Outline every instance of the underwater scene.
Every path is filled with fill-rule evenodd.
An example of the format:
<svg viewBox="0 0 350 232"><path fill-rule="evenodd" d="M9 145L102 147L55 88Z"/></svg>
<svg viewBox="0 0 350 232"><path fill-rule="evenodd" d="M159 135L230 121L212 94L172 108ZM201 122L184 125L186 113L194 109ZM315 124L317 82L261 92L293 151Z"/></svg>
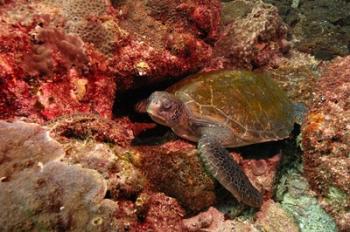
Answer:
<svg viewBox="0 0 350 232"><path fill-rule="evenodd" d="M350 0L66 0L0 0L0 232L86 232L338 232L350 232Z"/></svg>

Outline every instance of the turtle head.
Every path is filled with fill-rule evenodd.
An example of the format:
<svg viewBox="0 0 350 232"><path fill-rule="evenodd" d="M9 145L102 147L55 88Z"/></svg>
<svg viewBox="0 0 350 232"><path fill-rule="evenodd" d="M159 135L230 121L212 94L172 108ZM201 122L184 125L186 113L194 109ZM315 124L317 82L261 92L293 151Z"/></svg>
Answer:
<svg viewBox="0 0 350 232"><path fill-rule="evenodd" d="M177 98L174 95L164 91L155 91L148 99L147 112L154 121L158 123L166 126L171 127L177 126L180 122L181 118L181 114L183 113L183 103Z"/></svg>

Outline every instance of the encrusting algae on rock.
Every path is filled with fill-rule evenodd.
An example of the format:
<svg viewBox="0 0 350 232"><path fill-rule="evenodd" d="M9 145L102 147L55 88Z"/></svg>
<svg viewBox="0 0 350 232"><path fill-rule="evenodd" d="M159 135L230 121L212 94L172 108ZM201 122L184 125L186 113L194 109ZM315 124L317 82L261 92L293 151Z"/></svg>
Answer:
<svg viewBox="0 0 350 232"><path fill-rule="evenodd" d="M137 146L136 148L140 154L140 165L138 167L143 169L146 176L154 187L160 191L165 193L170 196L174 197L190 212L197 212L206 208L214 204L216 199L214 182L206 173L200 162L197 151L194 146L182 141L176 140L178 141L170 141L166 142L160 146L152 145L147 145Z"/></svg>
<svg viewBox="0 0 350 232"><path fill-rule="evenodd" d="M302 145L304 153L304 160L305 176L314 190L320 194L320 199L324 208L334 216L340 229L344 231L350 230L350 197L349 199L350 191L350 132L350 71L349 67L350 63L350 56L342 58L338 58L324 67L322 74L317 84L315 93L310 110L302 129Z"/></svg>
<svg viewBox="0 0 350 232"><path fill-rule="evenodd" d="M266 66L275 62L286 54L290 48L290 42L287 41L287 34L288 30L287 26L279 15L277 8L260 0L238 0L234 1L222 1L222 8L221 21L222 31L222 35L215 44L213 51L213 56L205 70L213 70L235 68L255 69L256 68Z"/></svg>
<svg viewBox="0 0 350 232"><path fill-rule="evenodd" d="M64 142L59 143L50 136L48 128L44 128L36 124L18 121L12 122L0 121L0 132L13 135L13 136L0 141L0 158L3 172L0 184L0 201L3 207L0 213L0 231L19 231L23 229L27 231L44 230L52 231L58 228L67 231L142 231L146 230L159 231L165 231L170 230L181 231L184 211L174 198L152 191L147 185L147 181L140 171L130 163L126 161L125 152L128 150L117 145L113 147L93 140L94 136L82 140L82 136L62 138L65 133L53 135ZM135 198L147 194L149 199L145 203L145 211L138 210L139 204ZM62 122L63 129L58 130L59 122L55 121L56 132L61 131L67 126ZM11 168L15 162L17 169ZM28 157L28 153L34 155ZM91 119L97 120L95 116ZM11 159L6 155L11 155Z"/></svg>
<svg viewBox="0 0 350 232"><path fill-rule="evenodd" d="M291 165L286 163L285 172L280 179L277 187L276 196L277 199L280 203L283 209L293 217L299 226L301 232L326 232L337 231L337 227L333 218L325 212L325 211L317 200L316 194L312 192L306 180L302 175L302 166L300 161L292 161Z"/></svg>
<svg viewBox="0 0 350 232"><path fill-rule="evenodd" d="M349 57L338 58L328 63L314 58L330 59L337 55L348 55L348 9L350 5L342 1L300 1L292 6L291 1L254 0L210 1L194 0L163 1L155 0L92 1L74 0L0 1L0 120L0 135L0 231L252 231L295 232L348 231L350 223L349 150ZM246 146L223 152L227 160L236 162L235 170L245 179L230 179L229 185L236 181L236 186L249 186L261 193L257 200L238 187L242 199L252 205L262 207L255 209L239 204L206 170L199 157L211 152L223 130L202 133L201 149L196 149L195 144L169 134L166 128L158 126L149 119L131 110L133 103L189 75L209 71L217 71L225 68L270 73L291 101L304 103L309 109L299 136L299 127L295 126L291 136L285 140L252 145L263 129L246 132L254 139L241 143ZM257 123L263 115L257 114L268 110L263 103L262 111L258 111L253 107L241 115L251 115L240 122L243 126L257 128ZM201 102L200 111L213 115L221 103ZM248 93L247 102L253 104L251 93L256 84L242 86ZM278 139L286 138L292 130L293 122L288 123L288 128ZM213 99L208 88L203 95L204 100ZM228 93L228 83L222 80L223 93ZM218 161L217 156L207 157L206 161ZM243 94L238 93L231 102L238 101ZM300 141L303 152L295 151ZM235 130L242 132L241 125L235 125ZM227 115L215 115L222 119L227 120ZM225 95L216 99L225 100Z"/></svg>
<svg viewBox="0 0 350 232"><path fill-rule="evenodd" d="M181 1L181 7L170 1L137 1L137 7L134 1L125 1L112 4L110 1L99 0L95 1L67 0L21 1L7 1L0 7L0 76L2 80L0 84L0 115L2 119L18 116L28 117L40 122L53 119L59 116L80 112L89 113L97 113L107 118L112 118L112 109L117 90L124 91L160 82L172 78L176 79L188 73L197 71L205 65L212 53L211 41L215 41L219 35L220 12L220 2L216 0L203 3L199 1ZM163 7L166 3L170 8ZM157 34L151 29L157 30Z"/></svg>

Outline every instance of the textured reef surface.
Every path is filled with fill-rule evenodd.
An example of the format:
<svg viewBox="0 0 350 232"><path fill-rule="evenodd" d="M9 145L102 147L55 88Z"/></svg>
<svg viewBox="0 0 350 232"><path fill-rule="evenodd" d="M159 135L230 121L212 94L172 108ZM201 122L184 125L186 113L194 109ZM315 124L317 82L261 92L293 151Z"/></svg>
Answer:
<svg viewBox="0 0 350 232"><path fill-rule="evenodd" d="M93 1L71 0L2 0L0 7L0 231L260 231L321 232L350 231L350 43L349 1L273 0L162 0L97 0ZM307 111L287 140L249 146L230 150L230 155L239 165L253 184L263 195L264 202L260 209L252 209L236 201L207 171L200 160L196 144L180 139L168 129L152 122L148 117L134 112L134 103L149 95L154 89L163 89L192 73L224 69L244 69L268 73L295 103L303 104Z"/></svg>
<svg viewBox="0 0 350 232"><path fill-rule="evenodd" d="M314 99L302 130L302 147L304 151L304 163L305 175L314 190L320 193L322 205L334 216L341 228L345 231L350 230L350 144L350 56L342 58L337 58L325 67L322 73L320 80L317 84Z"/></svg>
<svg viewBox="0 0 350 232"><path fill-rule="evenodd" d="M21 116L37 119L52 119L58 116L79 112L88 112L97 113L109 119L112 115L112 107L117 89L121 91L152 84L172 77L176 77L199 70L211 56L213 43L219 35L220 11L220 1L182 1L178 2L150 1L118 1L113 4L108 1L53 0L43 1L5 1L0 8L1 21L0 38L0 61L1 91L0 110L2 118Z"/></svg>
<svg viewBox="0 0 350 232"><path fill-rule="evenodd" d="M100 121L93 117L85 116L70 118L71 123L67 126L67 121L57 121L46 127L31 123L27 123L20 121L8 122L0 121L0 133L12 136L7 138L1 137L0 145L1 171L0 194L0 201L4 210L0 212L1 231L35 231L39 230L50 231L62 230L67 231L170 231L181 231L182 219L184 211L175 199L160 193L153 192L140 170L132 165L131 155L133 151L117 144L125 144L125 141L116 139L114 145L99 142L98 132L86 136L86 140L81 139L85 136L82 132L80 139L71 139L67 131L80 131L74 125L81 120L95 124L106 124L105 120ZM124 133L126 129L121 122L114 125L115 130L111 140Z"/></svg>
<svg viewBox="0 0 350 232"><path fill-rule="evenodd" d="M320 59L329 60L337 56L344 56L350 53L350 49L349 43L350 39L350 20L349 16L350 6L348 1L344 0L336 0L332 1L326 0L320 0L316 1L310 0L267 0L264 2L275 4L278 8L281 16L291 29L290 33L295 43L295 48L301 51L309 53Z"/></svg>
<svg viewBox="0 0 350 232"><path fill-rule="evenodd" d="M209 70L213 69L232 68L245 68L250 69L260 67L268 64L272 64L280 57L289 50L290 45L287 40L287 26L279 15L276 7L258 0L251 1L241 0L236 1L226 1L222 3L222 12L221 21L222 33L220 38L215 44L213 57L207 68Z"/></svg>

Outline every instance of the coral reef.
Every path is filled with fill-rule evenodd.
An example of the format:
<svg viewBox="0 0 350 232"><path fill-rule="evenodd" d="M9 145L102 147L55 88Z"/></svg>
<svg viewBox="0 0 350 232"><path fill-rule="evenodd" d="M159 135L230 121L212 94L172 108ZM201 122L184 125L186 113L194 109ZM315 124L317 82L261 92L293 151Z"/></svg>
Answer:
<svg viewBox="0 0 350 232"><path fill-rule="evenodd" d="M152 192L147 186L147 180L128 158L131 151L122 148L117 145L111 146L96 142L92 139L83 141L71 138L62 145L49 136L49 131L36 124L18 121L10 122L0 121L0 131L11 136L0 140L0 163L1 167L0 190L0 201L2 208L0 215L0 231L34 231L38 230L93 231L142 231L146 230L159 231L181 231L184 211L176 200L161 193ZM58 126L56 121L54 128Z"/></svg>
<svg viewBox="0 0 350 232"><path fill-rule="evenodd" d="M0 186L0 201L2 206L0 224L0 230L5 231L32 231L37 229L46 230L52 230L56 229L78 231L73 228L86 228L92 230L108 231L109 226L116 223L111 216L117 209L116 205L107 200L103 200L106 188L103 178L95 171L65 164L58 161L64 154L63 148L49 136L47 131L35 124L29 124L18 121L11 123L0 121L1 132L13 136L0 141L1 159L1 170L3 170ZM10 177L8 169L15 166L22 167L13 170Z"/></svg>
<svg viewBox="0 0 350 232"><path fill-rule="evenodd" d="M163 1L153 0L151 1L125 1L116 7L122 14L119 25L127 32L130 38L125 44L117 48L115 55L116 59L112 64L120 75L118 82L123 89L129 89L136 86L144 86L147 84L162 80L181 76L198 70L208 61L212 53L210 42L216 39L219 33L220 13L220 1L216 0L210 1L190 1L186 0L176 1Z"/></svg>
<svg viewBox="0 0 350 232"><path fill-rule="evenodd" d="M349 16L350 6L347 1L340 0L336 1L320 0L319 1L305 0L299 1L299 4L293 5L291 0L266 0L264 1L276 5L279 9L280 15L291 28L291 33L294 38L295 48L301 51L314 55L316 58L321 59L329 60L337 56L346 56L350 51L349 43L350 39L350 25Z"/></svg>
<svg viewBox="0 0 350 232"><path fill-rule="evenodd" d="M142 191L147 188L148 182L140 170L134 167L133 163L138 163L138 155L136 151L130 148L131 142L134 137L128 121L123 119L115 120L110 120L99 117L96 115L84 114L69 116L64 116L47 123L47 128L49 129L50 135L62 144L66 153L62 160L67 163L72 164L80 164L82 167L97 170L107 181L107 189L112 199L136 197Z"/></svg>
<svg viewBox="0 0 350 232"><path fill-rule="evenodd" d="M281 157L281 153L273 154L274 153L263 154L263 152L253 152L251 153L244 153L244 156L249 156L255 158L245 159L243 160L241 155L241 164L244 171L252 182L258 187L259 191L263 193L266 200L272 198L276 175L280 164ZM236 152L236 157L239 157L237 153Z"/></svg>
<svg viewBox="0 0 350 232"><path fill-rule="evenodd" d="M87 231L95 231L99 229L102 231L108 231L114 227L117 227L115 220L110 216L117 211L117 205L107 200L102 202L106 189L102 178L95 171L83 169L77 166L69 166L56 161L52 161L44 165L41 170L39 168L23 171L18 174L17 178L9 182L1 182L0 200L3 209L1 213L1 231L33 231L38 229L45 230L64 230L79 231L79 228L86 228ZM58 176L54 173L60 173Z"/></svg>
<svg viewBox="0 0 350 232"><path fill-rule="evenodd" d="M147 203L148 205L148 211L143 221L140 225L136 227L136 231L153 231L157 232L170 231L182 231L183 226L182 225L182 219L184 215L184 210L180 206L175 199L169 197L162 193L158 193L150 196Z"/></svg>
<svg viewBox="0 0 350 232"><path fill-rule="evenodd" d="M224 221L224 214L219 211L215 208L214 207L210 207L207 211L201 213L193 217L186 219L183 220L184 228L189 231L199 231L202 229L204 229L208 231L213 231L219 228L219 227Z"/></svg>
<svg viewBox="0 0 350 232"><path fill-rule="evenodd" d="M1 68L0 75L1 79L0 86L0 117L4 119L19 116L27 117L40 121L54 118L61 115L79 112L96 112L105 117L111 117L113 101L115 96L115 80L100 68L104 65L104 61L95 56L93 51L83 46L83 42L77 37L66 34L58 29L32 28L8 25L2 21L0 26L6 28L4 33L0 33L0 58ZM33 33L34 39L29 35Z"/></svg>
<svg viewBox="0 0 350 232"><path fill-rule="evenodd" d="M297 51L293 49L289 52L288 57L280 57L272 66L263 67L263 71L268 71L273 79L276 80L279 85L287 94L289 98L295 103L302 103L307 107L311 105L313 97L313 93L315 86L316 82L320 75L320 61L316 60L313 56L303 53Z"/></svg>
<svg viewBox="0 0 350 232"><path fill-rule="evenodd" d="M134 125L126 118L119 118L115 120L106 119L102 118L96 114L74 114L72 115L62 116L55 119L47 122L46 125L50 130L50 134L61 143L69 142L69 139L92 140L103 143L111 143L116 144L122 147L126 147L129 146L134 138Z"/></svg>
<svg viewBox="0 0 350 232"><path fill-rule="evenodd" d="M283 160L278 174L279 178L275 195L275 201L270 199L265 201L261 208L255 215L250 211L239 212L239 215L232 215L231 211L236 209L232 208L228 208L228 203L225 199L224 205L215 205L216 209L212 207L207 211L199 214L193 217L183 220L184 226L188 231L199 231L203 230L214 231L299 231L303 232L330 231L337 231L336 223L332 217L326 213L317 200L315 192L311 191L306 179L302 175L302 162L301 151L295 145L294 139L286 143L280 148L283 155ZM228 216L235 217L228 220Z"/></svg>
<svg viewBox="0 0 350 232"><path fill-rule="evenodd" d="M179 200L185 208L191 211L198 211L207 208L215 202L214 181L206 173L200 162L197 151L194 146L186 142L179 140L170 141L159 146L139 146L135 148L140 152L140 166L151 183L157 190L165 193L170 196L174 197Z"/></svg>
<svg viewBox="0 0 350 232"><path fill-rule="evenodd" d="M130 199L140 194L143 190L147 188L148 182L147 180L139 169L135 168L130 160L135 156L130 149L123 149L117 146L112 148L106 144L100 143L96 143L92 141L74 142L72 141L65 146L66 154L63 161L70 164L80 164L82 167L92 169L98 171L107 181L107 190L110 191L110 195L111 199L116 199L123 198Z"/></svg>
<svg viewBox="0 0 350 232"><path fill-rule="evenodd" d="M261 209L257 214L257 218L255 224L258 229L262 231L285 231L298 232L299 230L298 226L295 223L294 219L282 208L280 204L276 203L271 200L265 202Z"/></svg>
<svg viewBox="0 0 350 232"><path fill-rule="evenodd" d="M36 167L40 164L41 165L53 160L60 160L64 155L64 151L60 145L60 144L55 141L51 141L48 132L36 124L26 123L20 121L16 121L12 123L0 121L0 144L0 162L1 166L0 173L0 177L1 181L10 180L12 176L28 168Z"/></svg>
<svg viewBox="0 0 350 232"><path fill-rule="evenodd" d="M184 207L190 211L197 211L212 205L215 201L214 182L205 172L199 160L198 155L194 146L186 142L180 140L164 142L164 138L157 142L163 142L162 146L150 145L135 145L132 147L131 139L134 138L132 134L133 125L127 120L122 119L114 120L107 120L91 114L81 114L72 116L62 117L47 123L51 135L64 145L66 151L66 155L62 160L68 163L74 164L78 163L84 167L96 170L102 174L107 180L108 190L112 199L117 199L121 197L129 199L136 196L146 189L155 192L160 191L165 193L170 196L175 197Z"/></svg>
<svg viewBox="0 0 350 232"><path fill-rule="evenodd" d="M327 60L339 55L349 55L350 27L347 1L235 0L138 0L97 0L93 1L73 0L0 0L0 231L274 231L329 232L350 230L350 55L330 62L321 62L313 57ZM251 209L240 204L208 174L199 159L195 144L174 137L167 129L149 122L147 118L131 113L130 101L147 94L147 88L163 87L191 73L223 68L243 68L269 72L294 102L304 103L310 109L301 128L302 135L297 137L298 125L288 140L231 149L230 153L244 171L252 183L265 196L261 209ZM298 150L299 142L303 152Z"/></svg>
<svg viewBox="0 0 350 232"><path fill-rule="evenodd" d="M206 212L203 212L191 218L185 219L183 221L184 227L188 231L223 231L227 232L232 231L269 231L280 232L285 231L298 232L299 230L292 217L286 213L286 212L279 204L269 200L263 204L261 210L257 213L257 217L255 222L251 220L242 218L231 220L226 220L225 215L214 207L209 208Z"/></svg>
<svg viewBox="0 0 350 232"><path fill-rule="evenodd" d="M350 57L336 59L329 64L325 66L321 76L316 86L312 105L302 130L302 145L304 152L305 175L314 190L319 193L322 200L323 207L334 216L340 229L344 231L349 230L350 200L349 196L350 194L350 160L349 156L350 150L350 136L349 132L350 118L350 110L349 106L350 100L350 71L349 67L350 61Z"/></svg>
<svg viewBox="0 0 350 232"><path fill-rule="evenodd" d="M0 42L0 78L0 115L2 119L18 116L25 116L39 121L52 119L64 115L80 112L97 113L107 118L111 118L116 89L122 91L182 76L200 69L210 57L212 52L211 44L218 38L220 18L220 1L182 1L178 2L148 1L124 1L119 4L112 4L108 1L76 1L46 0L44 1L20 1L5 3L0 10Z"/></svg>
<svg viewBox="0 0 350 232"><path fill-rule="evenodd" d="M182 206L190 212L197 212L206 208L214 204L219 197L229 195L228 200L233 201L234 207L242 208L242 205L237 204L232 195L224 190L224 193L215 191L215 183L213 178L208 174L199 158L197 150L194 145L189 142L165 136L161 138L153 138L150 140L156 145L140 145L135 147L139 153L140 165L144 173L156 190L178 199ZM272 197L276 173L281 159L281 155L273 149L269 149L269 145L262 145L260 144L247 149L243 149L231 152L232 157L238 162L252 183L264 194L264 198L269 199Z"/></svg>
<svg viewBox="0 0 350 232"><path fill-rule="evenodd" d="M292 216L293 216L298 225L301 232L319 232L337 231L336 224L333 218L324 211L317 200L316 195L313 191L311 191L307 180L301 175L303 174L300 153L296 153L297 158L288 161L281 172L282 176L277 187L276 194L277 199L285 210Z"/></svg>
<svg viewBox="0 0 350 232"><path fill-rule="evenodd" d="M223 2L222 24L223 30L223 34L215 45L213 59L206 69L209 70L214 69L238 67L251 69L272 63L284 53L288 51L289 47L287 40L287 28L280 17L277 8L271 5L258 0L254 1L237 0L231 1Z"/></svg>

